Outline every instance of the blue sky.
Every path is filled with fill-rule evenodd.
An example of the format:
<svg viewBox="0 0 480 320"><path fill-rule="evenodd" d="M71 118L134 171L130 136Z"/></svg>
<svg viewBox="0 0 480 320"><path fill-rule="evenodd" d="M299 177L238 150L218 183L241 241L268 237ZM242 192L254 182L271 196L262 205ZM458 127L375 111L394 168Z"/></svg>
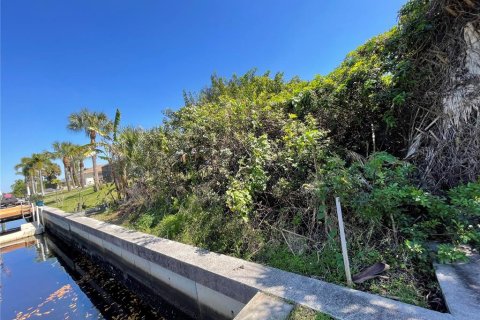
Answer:
<svg viewBox="0 0 480 320"><path fill-rule="evenodd" d="M294 1L271 0L265 1L193 1L55 0L3 0L1 6L1 190L7 192L14 180L22 177L15 174L13 167L21 157L49 149L54 140L67 140L84 144L88 141L82 134L67 132L66 125L68 115L85 107L98 111L103 111L113 117L116 108L121 108L123 123L147 128L161 124L163 109L176 109L182 105L182 90L197 91L208 85L211 73L229 77L233 73L242 74L255 67L260 71L284 72L287 79L297 75L304 79L311 79L317 74L327 74L341 62L347 53L370 38L395 26L398 11L405 0L350 0L338 1L316 0Z"/></svg>

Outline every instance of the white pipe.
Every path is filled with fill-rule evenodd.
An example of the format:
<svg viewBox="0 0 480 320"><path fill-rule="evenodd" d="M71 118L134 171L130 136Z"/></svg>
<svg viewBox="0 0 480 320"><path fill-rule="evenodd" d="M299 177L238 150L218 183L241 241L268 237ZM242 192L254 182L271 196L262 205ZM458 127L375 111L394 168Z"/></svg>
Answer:
<svg viewBox="0 0 480 320"><path fill-rule="evenodd" d="M46 257L44 249L44 246L42 242L40 241L39 240L41 254L43 262L44 261L46 261Z"/></svg>
<svg viewBox="0 0 480 320"><path fill-rule="evenodd" d="M45 226L44 220L43 207L41 207L40 210L40 214L42 226Z"/></svg>
<svg viewBox="0 0 480 320"><path fill-rule="evenodd" d="M46 243L46 238L44 237L42 237L44 245L45 250L47 254L49 253L49 249L47 244Z"/></svg>
<svg viewBox="0 0 480 320"><path fill-rule="evenodd" d="M36 213L37 225L37 229L40 225L39 211L39 207L37 206L36 206Z"/></svg>
<svg viewBox="0 0 480 320"><path fill-rule="evenodd" d="M339 197L336 197L336 206L339 225L339 230L340 234L341 244L343 258L347 283L350 286L354 285L353 284L350 269L348 254L347 249L346 239L345 235L343 219L341 206Z"/></svg>

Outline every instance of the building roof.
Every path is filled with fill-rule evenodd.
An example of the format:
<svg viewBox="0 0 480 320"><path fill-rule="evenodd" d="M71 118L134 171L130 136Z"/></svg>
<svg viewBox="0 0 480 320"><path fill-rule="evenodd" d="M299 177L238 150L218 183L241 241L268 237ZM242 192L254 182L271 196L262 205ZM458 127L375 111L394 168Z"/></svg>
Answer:
<svg viewBox="0 0 480 320"><path fill-rule="evenodd" d="M101 172L102 170L102 168L110 166L107 164L104 165L97 165L96 168L97 168L97 172ZM93 172L93 168L85 168L84 170L84 174L94 173Z"/></svg>

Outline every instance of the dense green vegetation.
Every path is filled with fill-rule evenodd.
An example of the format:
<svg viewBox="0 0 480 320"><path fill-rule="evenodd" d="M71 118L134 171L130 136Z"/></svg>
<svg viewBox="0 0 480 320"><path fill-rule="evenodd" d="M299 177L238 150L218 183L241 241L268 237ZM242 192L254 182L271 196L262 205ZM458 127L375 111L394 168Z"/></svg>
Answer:
<svg viewBox="0 0 480 320"><path fill-rule="evenodd" d="M12 193L18 198L25 197L26 189L26 184L24 180L17 179L11 186Z"/></svg>
<svg viewBox="0 0 480 320"><path fill-rule="evenodd" d="M227 79L213 75L209 86L197 94L185 93L185 105L177 111L170 111L162 125L152 129L119 128L120 112L116 114L115 120L97 131L102 141L91 140L90 149L98 152L113 165L115 186L122 201L115 200L118 210L114 216L115 220L138 230L337 283L345 283L335 210L335 197L340 197L343 208L352 269L354 273L376 262L383 261L391 265L387 277L370 281L357 287L415 304L441 309L437 286L433 279L427 243L433 241L445 243L438 251L438 259L443 262L462 260L465 256L455 248L460 244L480 245L480 183L477 169L443 172L449 166L435 167L426 164L422 144L413 157L409 151L418 119L428 120L434 111L426 112L433 100L426 86L432 84L431 72L439 72L428 59L430 51L452 21L437 0L411 0L401 10L398 25L388 32L372 39L348 55L343 63L330 74L307 82L296 78L285 80L281 74L258 74L254 71ZM453 9L463 5L469 17L479 9L466 2L449 0ZM88 126L78 126L88 133Z"/></svg>

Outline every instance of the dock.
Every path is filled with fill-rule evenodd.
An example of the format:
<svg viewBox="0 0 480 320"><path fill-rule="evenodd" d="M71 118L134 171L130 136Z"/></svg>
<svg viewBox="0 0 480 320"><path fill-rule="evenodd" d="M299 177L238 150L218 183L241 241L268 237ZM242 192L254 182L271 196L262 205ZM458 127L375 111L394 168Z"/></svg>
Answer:
<svg viewBox="0 0 480 320"><path fill-rule="evenodd" d="M10 207L2 209L0 209L0 223L2 223L16 220L31 217L32 213L32 206L28 205L20 205L18 206Z"/></svg>
<svg viewBox="0 0 480 320"><path fill-rule="evenodd" d="M42 209L39 207L32 205L21 205L18 206L0 209L0 222L2 225L2 231L0 234L0 247L6 246L12 243L15 243L22 239L28 238L40 234L44 232ZM24 223L18 228L7 230L5 228L5 223L10 221L19 220L24 219L31 222Z"/></svg>

